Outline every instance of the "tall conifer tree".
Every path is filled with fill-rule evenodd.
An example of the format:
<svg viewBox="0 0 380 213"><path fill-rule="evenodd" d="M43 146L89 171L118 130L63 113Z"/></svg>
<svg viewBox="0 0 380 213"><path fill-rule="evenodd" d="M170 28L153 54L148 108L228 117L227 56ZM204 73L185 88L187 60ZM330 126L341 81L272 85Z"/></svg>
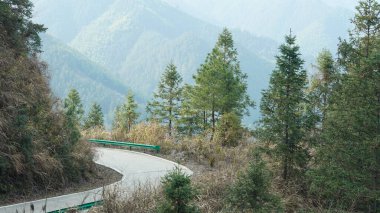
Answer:
<svg viewBox="0 0 380 213"><path fill-rule="evenodd" d="M96 128L104 128L104 117L101 106L99 104L95 103L91 106L91 108L88 115L86 119L85 118L84 127L85 129Z"/></svg>
<svg viewBox="0 0 380 213"><path fill-rule="evenodd" d="M154 98L152 102L148 102L147 111L153 119L157 119L159 121L168 125L168 131L169 135L171 135L174 124L178 118L181 98L182 92L182 78L178 72L176 67L173 63L169 63L167 67L161 78L161 80L158 87L158 91L154 94Z"/></svg>
<svg viewBox="0 0 380 213"><path fill-rule="evenodd" d="M305 97L304 90L307 84L306 77L306 72L303 67L304 62L300 57L299 47L295 43L296 39L295 36L290 35L285 37L285 44L280 45L280 55L276 57L277 65L271 76L269 88L263 92L263 96L260 107L263 117L261 121L263 133L263 139L268 140L276 144L276 152L281 160L283 169L282 176L285 181L296 175L297 168L302 168L306 165L307 157L306 152L302 146L301 141L304 135L302 128L305 119L303 110L303 106L305 102Z"/></svg>
<svg viewBox="0 0 380 213"><path fill-rule="evenodd" d="M113 124L113 128L115 129L119 129L124 130L128 133L132 128L132 126L136 123L139 116L139 114L137 111L138 106L136 102L135 101L134 96L132 92L128 92L125 103L120 106L117 107Z"/></svg>
<svg viewBox="0 0 380 213"><path fill-rule="evenodd" d="M67 118L71 120L71 122L79 127L81 124L83 117L84 113L83 106L81 102L80 96L77 90L75 89L71 89L67 97L65 98L64 103L64 107Z"/></svg>
<svg viewBox="0 0 380 213"><path fill-rule="evenodd" d="M317 72L311 77L311 81L309 87L307 91L308 101L306 105L306 108L308 120L307 124L304 126L310 131L307 133L308 141L312 144L318 144L323 142L320 137L324 129L326 117L328 108L332 100L331 100L334 89L338 86L340 75L337 68L336 64L331 53L327 50L322 50L322 52L318 55L317 60L317 64L313 67L317 68Z"/></svg>
<svg viewBox="0 0 380 213"><path fill-rule="evenodd" d="M323 50L317 57L317 63L316 67L318 71L315 75L312 76L311 84L310 89L310 93L314 100L315 100L314 105L318 114L319 120L322 124L326 117L327 111L331 96L335 86L337 85L339 79L339 75L333 58L331 53L327 50Z"/></svg>
<svg viewBox="0 0 380 213"><path fill-rule="evenodd" d="M200 110L204 111L204 123L208 120L206 116L210 116L210 121L214 133L217 120L223 114L233 112L241 116L246 113L248 113L248 107L253 105L253 101L251 101L247 93L247 75L242 72L240 68L240 64L238 60L238 54L234 44L231 32L227 29L224 29L220 35L216 44L212 51L208 55L205 60L194 77L195 81L195 85L192 91L194 99L194 106Z"/></svg>
<svg viewBox="0 0 380 213"><path fill-rule="evenodd" d="M72 141L76 143L80 138L81 137L80 132L80 130L84 113L83 106L81 102L80 96L77 90L73 89L71 89L67 97L65 98L64 103L64 110L66 118L66 128L67 128L69 133L68 133L71 140ZM70 150L74 144L66 144L66 150Z"/></svg>
<svg viewBox="0 0 380 213"><path fill-rule="evenodd" d="M202 122L203 112L195 107L194 106L192 95L192 91L193 87L189 85L185 85L183 89L182 97L181 101L180 114L178 122L177 127L180 133L184 135L191 136L198 133L202 130L203 124Z"/></svg>

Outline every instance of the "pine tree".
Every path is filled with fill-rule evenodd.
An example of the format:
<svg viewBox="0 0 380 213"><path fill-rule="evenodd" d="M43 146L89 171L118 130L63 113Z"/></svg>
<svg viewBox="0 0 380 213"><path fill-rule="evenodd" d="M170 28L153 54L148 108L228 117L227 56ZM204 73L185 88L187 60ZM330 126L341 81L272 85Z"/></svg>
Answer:
<svg viewBox="0 0 380 213"><path fill-rule="evenodd" d="M84 123L84 129L99 128L104 129L104 117L101 106L99 104L95 103L91 106L91 107L90 111Z"/></svg>
<svg viewBox="0 0 380 213"><path fill-rule="evenodd" d="M158 88L158 92L154 93L154 97L153 101L148 103L147 107L147 111L150 115L152 119L156 119L160 122L168 124L168 132L171 136L174 124L178 119L182 90L181 84L182 82L182 78L178 72L176 67L173 63L167 64L167 66L165 71L162 76Z"/></svg>
<svg viewBox="0 0 380 213"><path fill-rule="evenodd" d="M69 137L73 143L70 143L66 144L64 152L69 153L75 144L80 138L81 137L80 130L82 124L82 120L84 113L83 107L80 98L78 91L74 89L71 89L67 97L65 98L64 103L64 109L66 120L66 128L68 132Z"/></svg>
<svg viewBox="0 0 380 213"><path fill-rule="evenodd" d="M83 106L81 102L80 96L77 90L75 89L71 89L64 101L64 110L67 117L73 124L78 126L79 128L81 125L84 113Z"/></svg>
<svg viewBox="0 0 380 213"><path fill-rule="evenodd" d="M162 178L163 192L165 199L158 207L157 212L162 213L192 213L199 212L195 206L191 204L192 200L196 197L197 193L196 189L191 185L191 181L190 176L186 175L180 168L176 167L173 171L170 172Z"/></svg>
<svg viewBox="0 0 380 213"><path fill-rule="evenodd" d="M379 159L380 153L380 76L378 71L380 66L380 16L380 6L375 0L365 0L358 3L357 13L352 21L354 29L350 31L349 39L341 41L338 48L339 58L338 63L343 72L340 83L333 93L327 112L323 136L324 144L318 148L316 159L316 166L308 173L311 180L310 193L326 205L349 210L369 212L379 212L379 196L378 179L380 171L380 163Z"/></svg>
<svg viewBox="0 0 380 213"><path fill-rule="evenodd" d="M339 80L340 76L335 62L331 53L327 50L322 50L322 52L318 55L317 60L317 64L313 67L317 68L317 72L311 77L311 81L309 87L307 91L307 96L308 101L305 107L307 114L307 121L304 126L308 131L307 135L308 139L305 139L311 144L318 144L322 142L320 137L323 131L326 118L327 114L327 110L331 101L332 94L334 90L338 85Z"/></svg>
<svg viewBox="0 0 380 213"><path fill-rule="evenodd" d="M137 111L138 106L136 102L135 101L133 93L131 91L126 95L126 100L124 104L116 108L115 116L113 126L114 129L119 129L124 130L128 133L132 128L132 126L136 123L138 118L139 118L139 114Z"/></svg>
<svg viewBox="0 0 380 213"><path fill-rule="evenodd" d="M337 68L335 67L335 63L331 53L327 50L323 50L317 57L317 63L316 67L318 71L315 75L312 76L311 84L310 89L310 95L313 97L315 110L319 117L319 121L323 124L323 123L326 118L326 113L334 87L338 85L337 84L339 79L339 74Z"/></svg>
<svg viewBox="0 0 380 213"><path fill-rule="evenodd" d="M223 114L233 112L240 116L248 113L248 107L253 106L253 103L247 94L247 75L241 72L240 64L237 58L238 54L234 44L231 32L228 31L228 29L224 29L222 33L220 34L217 42L211 53L209 53L205 60L194 77L195 81L195 85L193 91L194 103L194 107L204 112L204 121L205 127L209 119L214 133L217 120ZM211 118L207 118L208 114Z"/></svg>
<svg viewBox="0 0 380 213"><path fill-rule="evenodd" d="M132 129L132 125L133 125L136 123L139 116L139 114L137 111L138 106L136 102L135 101L134 96L132 92L129 92L127 96L127 102L125 106L125 110L127 121L126 120L128 133Z"/></svg>
<svg viewBox="0 0 380 213"><path fill-rule="evenodd" d="M269 88L263 92L260 108L262 115L261 123L262 131L262 139L275 143L277 156L281 159L283 169L282 176L285 181L296 175L297 168L304 168L307 160L306 150L302 146L301 142L304 136L302 128L305 121L303 107L305 103L305 96L304 92L306 85L306 72L303 68L303 61L300 57L299 47L295 43L296 39L295 36L290 35L285 37L285 44L280 45L280 55L276 57L276 68L271 75Z"/></svg>
<svg viewBox="0 0 380 213"><path fill-rule="evenodd" d="M265 163L257 153L253 160L251 161L247 170L239 174L237 179L235 183L231 186L227 195L227 202L230 206L234 208L235 212L282 212L280 204L280 199L274 195L270 193L271 175Z"/></svg>
<svg viewBox="0 0 380 213"><path fill-rule="evenodd" d="M183 89L181 104L179 114L180 114L177 126L178 131L184 135L190 136L190 137L198 133L202 130L202 111L196 109L193 106L191 94L192 95L191 89L192 91L192 86L188 85L185 85Z"/></svg>

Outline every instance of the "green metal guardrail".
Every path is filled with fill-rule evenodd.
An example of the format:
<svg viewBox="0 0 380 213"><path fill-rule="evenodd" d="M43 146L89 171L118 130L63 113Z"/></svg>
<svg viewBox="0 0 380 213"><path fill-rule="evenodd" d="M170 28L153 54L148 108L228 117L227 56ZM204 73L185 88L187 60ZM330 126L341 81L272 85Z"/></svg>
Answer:
<svg viewBox="0 0 380 213"><path fill-rule="evenodd" d="M158 153L160 150L160 146L152 145L141 144L128 142L113 141L107 140L90 139L87 141L94 143L107 145L118 146L126 146L132 148L132 147L136 147L148 149L152 149L157 151Z"/></svg>
<svg viewBox="0 0 380 213"><path fill-rule="evenodd" d="M103 204L103 201L101 200L99 201L91 202L79 205L75 207L67 208L62 209L48 212L46 213L64 213L70 210L76 210L80 211L89 209L95 206L98 206Z"/></svg>

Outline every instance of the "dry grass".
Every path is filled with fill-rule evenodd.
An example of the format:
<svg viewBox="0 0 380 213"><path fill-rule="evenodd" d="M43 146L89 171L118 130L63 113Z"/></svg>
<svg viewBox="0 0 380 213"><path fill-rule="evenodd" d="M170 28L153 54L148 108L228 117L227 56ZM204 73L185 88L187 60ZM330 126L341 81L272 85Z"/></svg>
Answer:
<svg viewBox="0 0 380 213"><path fill-rule="evenodd" d="M71 129L66 125L67 121L59 105L59 101L53 97L49 87L49 80L46 71L46 65L34 57L20 55L11 50L4 48L0 46L0 151L0 200L2 195L11 193L26 194L45 189L47 185L55 190L74 180L67 174L88 170L92 161L89 148L84 150L79 147L72 149L76 139L71 138ZM79 166L75 168L69 166L71 162ZM72 159L70 163L67 159Z"/></svg>
<svg viewBox="0 0 380 213"><path fill-rule="evenodd" d="M84 139L97 139L112 140L112 133L103 129L104 128L89 128L91 129L83 130L82 130L81 134Z"/></svg>
<svg viewBox="0 0 380 213"><path fill-rule="evenodd" d="M193 183L197 189L198 188L200 193L197 199L197 204L201 211L206 213L217 212L222 212L225 208L225 198L228 192L229 188L234 181L235 180L238 168L230 167L224 167L224 168L206 171L202 172L202 174L193 177Z"/></svg>
<svg viewBox="0 0 380 213"><path fill-rule="evenodd" d="M161 190L150 183L141 183L134 186L133 190L129 190L129 192L121 191L119 187L115 187L112 189L106 190L104 194L104 202L102 206L94 208L88 212L93 213L131 213L129 212L138 213L151 213L155 212L157 204L162 196Z"/></svg>
<svg viewBox="0 0 380 213"><path fill-rule="evenodd" d="M148 144L153 145L157 145L161 146L162 150L161 151L165 153L169 152L174 146L173 139L167 136L165 128L159 124L154 122L143 122L134 126L129 133L124 130L120 129L115 129L111 132L107 131L103 129L90 129L82 132L83 138L88 139L94 138L99 139L111 140L122 141L128 141L136 143Z"/></svg>

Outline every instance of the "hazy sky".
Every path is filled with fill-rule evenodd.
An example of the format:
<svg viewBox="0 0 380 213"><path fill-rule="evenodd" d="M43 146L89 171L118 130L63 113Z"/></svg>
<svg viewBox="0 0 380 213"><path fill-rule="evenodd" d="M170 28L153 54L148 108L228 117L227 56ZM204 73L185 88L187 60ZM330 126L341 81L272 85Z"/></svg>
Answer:
<svg viewBox="0 0 380 213"><path fill-rule="evenodd" d="M330 5L331 6L339 6L344 7L348 9L354 10L357 5L358 0L323 0L325 3Z"/></svg>

